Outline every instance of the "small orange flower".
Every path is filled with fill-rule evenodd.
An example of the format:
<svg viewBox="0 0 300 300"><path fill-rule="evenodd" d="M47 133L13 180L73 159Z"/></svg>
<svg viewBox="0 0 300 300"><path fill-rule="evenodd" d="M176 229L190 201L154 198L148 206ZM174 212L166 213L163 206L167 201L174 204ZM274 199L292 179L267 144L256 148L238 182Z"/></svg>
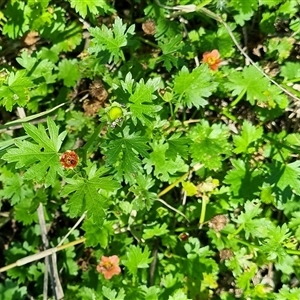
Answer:
<svg viewBox="0 0 300 300"><path fill-rule="evenodd" d="M203 55L202 63L207 63L210 69L215 71L216 70L217 70L221 61L220 58L220 52L219 54L218 50L215 49L210 52L205 52Z"/></svg>
<svg viewBox="0 0 300 300"><path fill-rule="evenodd" d="M115 275L116 275L120 274L121 270L118 264L119 264L119 260L118 256L114 255L109 257L103 256L102 255L101 261L97 267L97 271L103 274L105 279L110 279Z"/></svg>
<svg viewBox="0 0 300 300"><path fill-rule="evenodd" d="M77 166L79 158L75 151L68 150L67 151L63 153L60 159L60 162L63 167L67 169L73 169Z"/></svg>

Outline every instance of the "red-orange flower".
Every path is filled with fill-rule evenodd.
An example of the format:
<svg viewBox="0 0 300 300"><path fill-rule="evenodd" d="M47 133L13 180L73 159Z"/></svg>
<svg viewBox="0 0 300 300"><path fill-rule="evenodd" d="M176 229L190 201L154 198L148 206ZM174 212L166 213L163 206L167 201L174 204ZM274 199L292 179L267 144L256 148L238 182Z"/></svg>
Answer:
<svg viewBox="0 0 300 300"><path fill-rule="evenodd" d="M68 150L67 151L63 153L60 159L60 162L63 167L67 169L72 169L76 167L78 163L79 158L75 151Z"/></svg>
<svg viewBox="0 0 300 300"><path fill-rule="evenodd" d="M221 61L220 58L220 52L219 54L218 50L215 49L210 52L205 52L203 55L202 63L207 63L210 69L215 71L216 70L217 70Z"/></svg>
<svg viewBox="0 0 300 300"><path fill-rule="evenodd" d="M103 256L102 256L101 260L98 266L97 267L97 271L103 274L105 279L110 279L115 275L116 275L120 274L121 270L118 264L119 264L119 260L118 256L114 255L109 257Z"/></svg>

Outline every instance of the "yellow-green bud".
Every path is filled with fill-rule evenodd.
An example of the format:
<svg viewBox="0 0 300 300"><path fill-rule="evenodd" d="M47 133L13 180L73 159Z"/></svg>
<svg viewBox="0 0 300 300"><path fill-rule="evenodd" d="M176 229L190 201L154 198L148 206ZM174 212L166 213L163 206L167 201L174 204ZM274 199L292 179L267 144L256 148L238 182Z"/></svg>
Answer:
<svg viewBox="0 0 300 300"><path fill-rule="evenodd" d="M111 121L115 121L115 120L123 117L123 112L121 108L117 106L113 106L108 112L108 116L110 120Z"/></svg>

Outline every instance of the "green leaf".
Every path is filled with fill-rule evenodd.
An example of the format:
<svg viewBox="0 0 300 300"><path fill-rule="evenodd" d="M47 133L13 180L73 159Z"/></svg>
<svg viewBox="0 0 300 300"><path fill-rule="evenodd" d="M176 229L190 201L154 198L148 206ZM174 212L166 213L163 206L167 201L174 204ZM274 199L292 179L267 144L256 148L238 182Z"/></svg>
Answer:
<svg viewBox="0 0 300 300"><path fill-rule="evenodd" d="M24 106L29 99L29 90L33 85L33 84L30 78L26 76L26 71L22 70L24 71L10 72L6 82L0 87L0 103L9 111L11 111L14 105Z"/></svg>
<svg viewBox="0 0 300 300"><path fill-rule="evenodd" d="M300 288L290 288L290 287L286 285L282 285L284 286L279 290L279 293L275 295L275 300L287 300L285 299L294 300L298 300L300 297Z"/></svg>
<svg viewBox="0 0 300 300"><path fill-rule="evenodd" d="M279 63L282 63L285 59L289 57L294 46L294 40L290 38L286 37L281 38L275 37L270 39L269 38L268 47L268 51L269 53L274 52L276 53L276 61L277 59Z"/></svg>
<svg viewBox="0 0 300 300"><path fill-rule="evenodd" d="M287 254L285 249L284 248L284 242L289 238L291 234L288 229L287 224L283 224L282 227L278 226L276 227L274 226L268 230L268 234L266 239L264 240L260 249L263 254L267 255L268 260L273 261L275 260L279 262L279 263L283 263Z"/></svg>
<svg viewBox="0 0 300 300"><path fill-rule="evenodd" d="M88 247L94 247L98 245L99 245L103 248L106 248L108 244L109 238L110 235L113 234L112 225L110 222L105 221L103 225L104 226L98 226L100 225L94 223L91 219L86 219L82 227L85 232L85 239L86 237L85 245Z"/></svg>
<svg viewBox="0 0 300 300"><path fill-rule="evenodd" d="M179 58L175 56L175 53L181 49L183 47L184 43L182 43L182 35L180 34L171 39L160 40L158 44L161 49L163 54L158 58L157 62L163 62L163 64L166 68L167 71L170 72L172 68L172 66L178 67L178 62Z"/></svg>
<svg viewBox="0 0 300 300"><path fill-rule="evenodd" d="M85 18L88 12L88 11L93 14L96 15L99 13L99 8L100 8L105 12L111 11L111 9L110 7L105 0L69 0L70 3L72 8L73 8L84 18Z"/></svg>
<svg viewBox="0 0 300 300"><path fill-rule="evenodd" d="M0 299L3 300L10 300L25 299L26 295L28 295L27 288L28 287L24 286L20 287L18 283L13 281L9 279L6 279L4 283L4 280L3 283L0 283Z"/></svg>
<svg viewBox="0 0 300 300"><path fill-rule="evenodd" d="M47 59L43 59L39 61L36 57L31 57L28 51L24 51L23 53L22 51L21 57L16 58L17 62L28 71L28 74L30 74L30 78L35 79L42 77L44 78L46 83L54 83L56 80L57 75L52 73L54 72L55 67L54 63Z"/></svg>
<svg viewBox="0 0 300 300"><path fill-rule="evenodd" d="M136 84L134 93L131 94L129 98L130 104L129 102L129 107L132 114L132 119L134 124L136 125L138 120L144 125L150 126L151 122L151 118L152 120L162 108L160 105L154 105L152 100L157 98L153 94L159 87L160 82L160 78L156 78L154 79L149 79L145 84L143 79L139 80L141 81Z"/></svg>
<svg viewBox="0 0 300 300"><path fill-rule="evenodd" d="M241 136L234 136L233 138L236 148L235 150L234 148L234 152L238 154L241 153L250 153L254 151L254 148L253 150L249 149L249 146L256 141L262 137L263 132L263 128L261 127L257 128L254 126L248 121L244 121L242 128L242 131Z"/></svg>
<svg viewBox="0 0 300 300"><path fill-rule="evenodd" d="M242 201L251 200L256 198L256 194L259 193L263 180L262 172L257 169L251 170L249 164L242 160L231 160L232 166L233 164L234 169L228 171L227 175L225 176L224 183L229 184L231 193Z"/></svg>
<svg viewBox="0 0 300 300"><path fill-rule="evenodd" d="M178 172L188 172L188 166L178 154L175 159L169 159L166 154L166 152L169 146L162 138L159 142L155 142L150 144L153 150L150 154L150 158L145 158L144 161L146 164L145 168L147 169L147 173L150 174L154 168L154 175L162 181L169 181L170 175L174 175Z"/></svg>
<svg viewBox="0 0 300 300"><path fill-rule="evenodd" d="M232 91L232 96L239 96L243 93L247 93L247 100L254 106L255 100L259 100L261 102L268 100L265 93L269 87L269 80L264 77L254 66L250 66L244 68L242 72L235 71L230 74L228 78L230 81L224 84L225 87Z"/></svg>
<svg viewBox="0 0 300 300"><path fill-rule="evenodd" d="M110 54L110 61L113 59L116 63L120 57L123 61L125 59L121 48L127 45L128 43L127 39L134 34L135 26L131 25L126 31L126 24L123 25L122 19L116 18L111 30L103 24L100 29L99 27L93 28L89 28L89 32L90 32L92 37L93 37L92 41L93 45L88 48L91 53L98 53L101 51L107 50Z"/></svg>
<svg viewBox="0 0 300 300"><path fill-rule="evenodd" d="M125 291L122 287L118 292L113 289L108 288L104 286L102 288L102 292L104 297L109 300L124 300L126 295L125 296Z"/></svg>
<svg viewBox="0 0 300 300"><path fill-rule="evenodd" d="M49 50L52 52L52 56L61 52L69 52L74 50L82 41L82 27L79 22L73 22L67 27L65 27L67 23L65 20L57 20L53 23L55 28L48 27L44 28L44 33L47 29L49 32L43 34L54 43L53 47ZM64 10L60 13L64 14ZM58 18L62 17L58 15Z"/></svg>
<svg viewBox="0 0 300 300"><path fill-rule="evenodd" d="M170 138L166 141L168 144L168 148L166 152L166 155L171 159L175 159L179 154L182 158L186 159L188 158L189 148L190 143L191 145L191 140L187 137L183 136L179 133L176 133L169 137Z"/></svg>
<svg viewBox="0 0 300 300"><path fill-rule="evenodd" d="M284 191L287 187L291 187L296 194L300 196L300 161L296 161L292 163L287 164L283 164L279 162L276 161L269 165L270 171L270 175L268 179L267 180L270 184L274 184L282 191Z"/></svg>
<svg viewBox="0 0 300 300"><path fill-rule="evenodd" d="M192 299L188 298L186 294L181 290L177 290L172 294L174 295L169 296L168 300L190 300Z"/></svg>
<svg viewBox="0 0 300 300"><path fill-rule="evenodd" d="M7 153L1 158L9 163L16 162L16 168L27 168L24 174L24 179L29 180L34 180L43 183L47 186L55 184L57 173L62 175L62 167L59 161L59 154L58 152L67 133L65 132L58 134L58 128L52 119L48 117L47 121L49 137L43 125L39 124L38 128L31 124L24 124L25 132L36 142L34 143L26 141L16 141L15 144L17 148L8 149Z"/></svg>
<svg viewBox="0 0 300 300"><path fill-rule="evenodd" d="M198 189L197 188L193 183L188 181L189 182L183 182L182 185L184 189L184 190L189 197L192 196L196 195L198 193Z"/></svg>
<svg viewBox="0 0 300 300"><path fill-rule="evenodd" d="M283 2L280 0L260 0L260 5L268 5L266 6L272 7L276 6L281 3Z"/></svg>
<svg viewBox="0 0 300 300"><path fill-rule="evenodd" d="M129 190L133 193L135 197L133 201L132 202L133 209L138 210L136 211L145 209L150 210L154 202L158 197L156 193L150 191L150 189L154 186L155 182L150 176L146 177L140 174L138 174L135 178L134 184L131 186Z"/></svg>
<svg viewBox="0 0 300 300"><path fill-rule="evenodd" d="M148 287L144 285L139 287L142 290L144 299L147 300L158 300L161 293L161 289L155 286Z"/></svg>
<svg viewBox="0 0 300 300"><path fill-rule="evenodd" d="M24 1L8 1L7 4L5 11L4 9L4 14L8 21L4 24L2 33L7 35L12 39L16 39L24 34L29 28L29 18L31 10L25 3Z"/></svg>
<svg viewBox="0 0 300 300"><path fill-rule="evenodd" d="M229 142L228 143L229 133L228 129L226 126L218 124L213 124L211 127L208 122L202 119L201 123L196 125L190 132L189 137L192 142L190 148L191 153L194 163L203 163L207 169L216 169L220 168L224 159L231 154L231 146Z"/></svg>
<svg viewBox="0 0 300 300"><path fill-rule="evenodd" d="M213 76L207 65L204 64L199 67L195 68L190 74L187 67L183 67L179 73L179 74L175 76L174 83L174 91L179 97L178 101L177 99L178 104L182 104L190 108L194 106L197 108L203 107L207 105L208 101L206 100L215 90L218 84L218 83L213 81Z"/></svg>
<svg viewBox="0 0 300 300"><path fill-rule="evenodd" d="M147 246L146 245L143 251L140 247L141 246L130 245L126 254L127 259L123 261L123 264L127 267L129 272L134 276L138 275L137 274L137 270L140 268L148 268L152 260L152 258L148 258L151 256L151 252L149 250Z"/></svg>
<svg viewBox="0 0 300 300"><path fill-rule="evenodd" d="M104 153L106 157L106 163L113 166L117 168L118 176L120 177L124 176L127 182L134 181L134 177L136 173L140 173L143 169L141 165L142 163L140 157L149 157L147 144L148 138L139 136L139 133L129 133L129 127L125 127L122 132L116 133L118 134L111 133L110 138L103 146L105 149Z"/></svg>
<svg viewBox="0 0 300 300"><path fill-rule="evenodd" d="M239 11L239 14L235 15L234 18L236 21L240 26L244 26L245 22L244 21L250 20L255 10L257 10L258 6L258 1L256 0L242 1L236 0L232 0L230 3L230 4L234 9Z"/></svg>
<svg viewBox="0 0 300 300"><path fill-rule="evenodd" d="M7 199L11 200L10 201L11 205L14 205L23 200L27 198L29 198L33 197L33 192L29 186L25 184L22 178L18 173L14 173L7 169L7 168L4 167L0 169L1 171L0 176L0 180L2 183L2 187L0 191L0 198Z"/></svg>
<svg viewBox="0 0 300 300"><path fill-rule="evenodd" d="M59 68L58 79L63 79L65 86L70 87L75 86L80 78L80 74L81 75L77 65L78 65L77 61L75 60L70 60L64 59L59 63L58 68Z"/></svg>
<svg viewBox="0 0 300 300"><path fill-rule="evenodd" d="M88 173L89 171L88 178L66 178L66 184L62 191L62 196L70 195L70 198L67 204L70 210L70 214L73 218L81 215L87 210L87 217L96 225L101 227L105 219L105 215L108 204L108 199L103 191L111 192L115 192L120 187L118 183L113 180L112 176L102 176L108 171L103 167L99 168L97 172L93 171L95 165L92 166L85 169Z"/></svg>
<svg viewBox="0 0 300 300"><path fill-rule="evenodd" d="M156 236L161 236L165 235L170 231L167 228L167 224L165 223L162 224L161 225L159 224L155 225L153 228L147 229L149 228L145 229L144 228L143 239L148 240L146 239L151 239Z"/></svg>
<svg viewBox="0 0 300 300"><path fill-rule="evenodd" d="M288 224L291 229L295 230L295 236L299 241L300 237L300 211L297 211L292 213L292 218L290 219L289 224Z"/></svg>
<svg viewBox="0 0 300 300"><path fill-rule="evenodd" d="M244 292L249 293L251 289L251 283L252 279L256 273L258 268L257 265L253 264L252 264L249 269L245 270L237 279L236 282L238 287L244 291Z"/></svg>
<svg viewBox="0 0 300 300"><path fill-rule="evenodd" d="M281 67L281 71L280 73L285 79L286 80L291 80L300 79L300 64L296 62L287 62Z"/></svg>
<svg viewBox="0 0 300 300"><path fill-rule="evenodd" d="M271 221L268 220L263 218L255 219L255 218L260 216L262 209L260 208L260 204L254 201L250 202L251 201L247 201L244 206L245 212L242 212L235 221L240 226L242 225L245 231L245 236L247 240L251 234L254 237L258 237L263 238L267 237L268 233L268 229L269 231L272 227L273 229Z"/></svg>

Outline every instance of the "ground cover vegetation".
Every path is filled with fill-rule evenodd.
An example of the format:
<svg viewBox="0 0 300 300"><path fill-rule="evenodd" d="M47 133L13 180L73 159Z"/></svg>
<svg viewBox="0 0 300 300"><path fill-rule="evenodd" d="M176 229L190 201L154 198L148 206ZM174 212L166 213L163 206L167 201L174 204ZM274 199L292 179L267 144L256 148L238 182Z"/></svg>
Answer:
<svg viewBox="0 0 300 300"><path fill-rule="evenodd" d="M300 300L300 247L300 141L299 126L300 104L300 3L296 0L176 0L147 1L73 0L0 0L0 245L0 299L108 299L112 300L133 299L149 300L246 299Z"/></svg>

